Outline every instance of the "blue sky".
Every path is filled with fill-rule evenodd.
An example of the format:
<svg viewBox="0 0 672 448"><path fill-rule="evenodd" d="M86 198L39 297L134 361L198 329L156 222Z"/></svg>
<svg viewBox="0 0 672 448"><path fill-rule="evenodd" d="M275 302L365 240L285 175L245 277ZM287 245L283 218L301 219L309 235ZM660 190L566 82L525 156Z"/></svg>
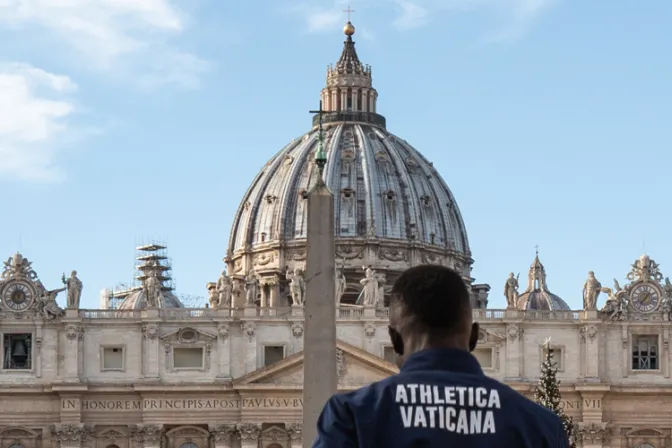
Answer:
<svg viewBox="0 0 672 448"><path fill-rule="evenodd" d="M168 243L179 293L206 296L205 285L221 272L232 218L246 188L267 159L292 139L310 130L310 110L317 106L327 64L336 62L342 47L346 2L263 0L251 2L144 0L68 0L0 0L0 214L0 255L6 258L19 249L30 260L47 287L58 287L61 274L77 268L84 283L83 306L97 307L99 289L132 279L136 243L158 239ZM672 74L671 1L487 0L351 0L360 59L372 65L380 112L387 117L389 130L406 139L434 162L458 199L469 233L477 281L492 284L491 307L504 306L502 287L509 271L525 276L538 243L551 290L578 308L587 271L593 270L604 285L623 279L631 264L644 250L660 263L663 273L672 276L671 194L672 190Z"/></svg>

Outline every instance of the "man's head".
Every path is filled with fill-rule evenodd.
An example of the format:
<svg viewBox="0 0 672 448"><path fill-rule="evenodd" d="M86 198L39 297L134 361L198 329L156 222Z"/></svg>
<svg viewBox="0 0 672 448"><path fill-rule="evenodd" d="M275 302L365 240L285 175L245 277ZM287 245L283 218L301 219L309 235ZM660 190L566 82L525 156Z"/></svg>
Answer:
<svg viewBox="0 0 672 448"><path fill-rule="evenodd" d="M390 308L390 335L395 351L399 357L405 357L414 352L431 348L454 348L472 351L475 347L478 337L478 324L472 322L472 311L469 291L461 276L456 272L446 267L435 265L420 265L404 271L396 281L391 291Z"/></svg>

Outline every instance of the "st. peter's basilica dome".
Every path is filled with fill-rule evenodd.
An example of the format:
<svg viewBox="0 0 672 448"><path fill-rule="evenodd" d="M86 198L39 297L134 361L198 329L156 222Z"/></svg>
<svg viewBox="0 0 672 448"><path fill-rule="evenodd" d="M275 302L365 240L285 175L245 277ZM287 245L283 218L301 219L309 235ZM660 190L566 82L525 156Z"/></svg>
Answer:
<svg viewBox="0 0 672 448"><path fill-rule="evenodd" d="M470 282L471 255L465 226L457 203L446 183L428 160L407 142L386 130L386 119L377 113L376 104L378 94L372 85L371 68L359 60L353 39L354 28L351 24L345 28L346 38L341 56L336 64L328 68L326 85L321 94L324 147L327 159L324 171L325 182L334 194L337 264L344 267L351 295L357 296L363 266L370 266L390 284L397 274L408 267L420 263L440 263L456 269ZM240 279L252 269L263 279L269 275L268 284L272 286L283 280L287 269L304 268L307 224L307 192L315 183L319 172L314 160L320 134L318 125L321 114L315 114L311 131L291 142L272 158L257 175L245 195L234 218L227 255L228 273Z"/></svg>

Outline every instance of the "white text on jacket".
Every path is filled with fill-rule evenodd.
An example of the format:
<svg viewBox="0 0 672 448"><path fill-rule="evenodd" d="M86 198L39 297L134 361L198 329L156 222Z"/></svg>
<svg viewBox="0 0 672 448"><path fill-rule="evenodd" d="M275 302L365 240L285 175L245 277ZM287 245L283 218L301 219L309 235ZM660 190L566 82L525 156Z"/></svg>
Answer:
<svg viewBox="0 0 672 448"><path fill-rule="evenodd" d="M500 397L497 390L483 387L449 386L443 386L416 384L398 384L396 390L396 403L400 405L401 416L404 428L435 428L466 435L475 434L492 434L496 432L496 427L493 409L501 409Z"/></svg>

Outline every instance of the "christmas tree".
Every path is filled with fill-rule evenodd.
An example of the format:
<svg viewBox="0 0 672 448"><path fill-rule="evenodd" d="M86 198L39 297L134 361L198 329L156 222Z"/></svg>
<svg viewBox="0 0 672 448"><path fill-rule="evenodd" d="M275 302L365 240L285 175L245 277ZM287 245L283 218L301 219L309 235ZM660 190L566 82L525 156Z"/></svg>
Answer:
<svg viewBox="0 0 672 448"><path fill-rule="evenodd" d="M547 339L544 345L544 350L545 358L541 370L541 374L539 380L539 385L536 389L535 394L535 401L539 404L549 409L560 417L570 442L570 448L576 448L575 437L575 428L571 418L566 415L560 406L561 398L559 387L560 382L557 378L557 364L553 359L553 354L550 344L550 339Z"/></svg>

